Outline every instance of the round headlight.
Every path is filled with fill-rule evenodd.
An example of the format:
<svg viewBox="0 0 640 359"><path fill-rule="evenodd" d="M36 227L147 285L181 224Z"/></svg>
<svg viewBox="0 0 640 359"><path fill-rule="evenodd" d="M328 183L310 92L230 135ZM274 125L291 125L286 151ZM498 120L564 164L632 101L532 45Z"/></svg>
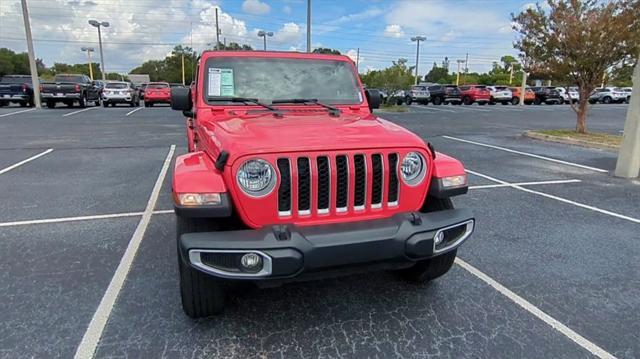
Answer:
<svg viewBox="0 0 640 359"><path fill-rule="evenodd" d="M404 181L406 183L409 185L416 185L420 183L424 179L426 170L426 164L424 159L422 155L416 152L408 152L403 159L401 165L401 174Z"/></svg>
<svg viewBox="0 0 640 359"><path fill-rule="evenodd" d="M267 161L260 159L251 159L242 164L237 173L237 181L244 192L252 196L262 196L267 194L272 190L275 185L274 169Z"/></svg>

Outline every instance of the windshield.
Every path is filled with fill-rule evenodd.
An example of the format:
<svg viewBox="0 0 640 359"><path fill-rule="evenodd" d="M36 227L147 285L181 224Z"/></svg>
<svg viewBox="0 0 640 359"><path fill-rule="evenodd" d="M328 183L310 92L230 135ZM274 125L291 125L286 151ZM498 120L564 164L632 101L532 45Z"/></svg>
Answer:
<svg viewBox="0 0 640 359"><path fill-rule="evenodd" d="M112 89L123 89L128 88L128 85L125 83L107 83L105 87L105 88Z"/></svg>
<svg viewBox="0 0 640 359"><path fill-rule="evenodd" d="M55 77L55 82L71 82L76 83L83 82L83 78L82 76L68 75L60 75Z"/></svg>
<svg viewBox="0 0 640 359"><path fill-rule="evenodd" d="M276 58L249 58L222 57L209 59L206 64L204 89L205 99L219 97L237 97L254 98L267 103L275 99L290 99L295 98L316 99L321 102L335 104L356 104L362 102L362 98L352 66L348 63L343 61Z"/></svg>
<svg viewBox="0 0 640 359"><path fill-rule="evenodd" d="M169 88L169 85L167 84L148 84L146 87L146 88L151 89L160 89Z"/></svg>
<svg viewBox="0 0 640 359"><path fill-rule="evenodd" d="M9 76L7 77L2 77L2 80L1 78L0 83L21 83L19 84L27 83L31 84L32 80L30 76L28 77L13 77Z"/></svg>

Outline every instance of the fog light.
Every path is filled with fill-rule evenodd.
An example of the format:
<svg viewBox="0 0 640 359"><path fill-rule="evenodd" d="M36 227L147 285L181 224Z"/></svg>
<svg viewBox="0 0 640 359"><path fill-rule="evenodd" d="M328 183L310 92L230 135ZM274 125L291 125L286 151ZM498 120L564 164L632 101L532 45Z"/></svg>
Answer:
<svg viewBox="0 0 640 359"><path fill-rule="evenodd" d="M255 253L247 253L241 257L241 263L245 270L252 271L257 271L261 269L262 267L262 260L261 256Z"/></svg>
<svg viewBox="0 0 640 359"><path fill-rule="evenodd" d="M436 234L434 239L435 243L436 246L443 242L445 236L444 232L441 231Z"/></svg>

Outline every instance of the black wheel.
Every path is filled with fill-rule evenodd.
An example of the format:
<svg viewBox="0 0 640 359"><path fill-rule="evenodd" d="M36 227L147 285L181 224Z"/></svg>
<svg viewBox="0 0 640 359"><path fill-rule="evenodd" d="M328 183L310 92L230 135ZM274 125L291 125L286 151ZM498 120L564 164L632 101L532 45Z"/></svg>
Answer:
<svg viewBox="0 0 640 359"><path fill-rule="evenodd" d="M411 97L406 97L405 101L407 105L411 105L413 100L412 99Z"/></svg>
<svg viewBox="0 0 640 359"><path fill-rule="evenodd" d="M540 98L536 97L534 101L534 104L537 105L541 105L542 102Z"/></svg>
<svg viewBox="0 0 640 359"><path fill-rule="evenodd" d="M513 97L511 101L511 104L514 105L518 105L520 101L518 97Z"/></svg>
<svg viewBox="0 0 640 359"><path fill-rule="evenodd" d="M50 109L55 108L55 104L56 106L55 102L51 101L47 101L46 105L48 109L49 107Z"/></svg>
<svg viewBox="0 0 640 359"><path fill-rule="evenodd" d="M178 247L178 258L180 277L180 288L183 310L190 318L198 318L205 317L221 313L224 309L225 293L225 285L224 281L199 271L191 267L189 263L183 258ZM177 217L177 225L176 230L178 240L182 234L186 233L214 231L219 228L218 224L210 219Z"/></svg>
<svg viewBox="0 0 640 359"><path fill-rule="evenodd" d="M87 101L86 96L82 95L78 102L80 108L85 108L87 105Z"/></svg>
<svg viewBox="0 0 640 359"><path fill-rule="evenodd" d="M463 98L463 101L464 105L472 105L473 103L472 99L469 97L467 96Z"/></svg>
<svg viewBox="0 0 640 359"><path fill-rule="evenodd" d="M457 250L453 250L432 258L418 261L411 267L397 271L397 274L402 278L411 282L422 283L435 279L447 273L453 264L457 254ZM452 209L454 208L451 199L441 199L428 197L421 211L426 213Z"/></svg>
<svg viewBox="0 0 640 359"><path fill-rule="evenodd" d="M612 103L612 98L607 96L608 97L604 97L602 100L602 101L604 104L608 104Z"/></svg>
<svg viewBox="0 0 640 359"><path fill-rule="evenodd" d="M441 105L442 103L442 98L440 97L435 97L433 100L433 104L436 105Z"/></svg>

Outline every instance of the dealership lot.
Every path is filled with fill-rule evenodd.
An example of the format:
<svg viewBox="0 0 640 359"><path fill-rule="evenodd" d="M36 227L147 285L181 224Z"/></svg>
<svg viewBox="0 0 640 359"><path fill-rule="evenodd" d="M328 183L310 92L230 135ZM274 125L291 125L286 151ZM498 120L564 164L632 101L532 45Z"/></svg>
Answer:
<svg viewBox="0 0 640 359"><path fill-rule="evenodd" d="M380 113L382 117L407 127L439 149L462 160L470 172L470 194L453 200L456 206L473 208L478 222L476 233L459 251L460 260L448 275L428 285L407 285L388 273L361 275L259 290L243 286L223 316L194 321L184 315L180 306L170 183L172 159L186 151L182 118L167 108L57 108L50 111L0 107L0 311L0 357L68 357L95 351L95 357L319 357L525 357L529 358L611 356L631 358L640 356L640 278L640 205L640 182L611 178L617 154L611 152L540 142L519 136L526 128L572 128L576 117L568 106L413 106L405 113ZM621 133L627 105L594 105L587 121L592 130Z"/></svg>

